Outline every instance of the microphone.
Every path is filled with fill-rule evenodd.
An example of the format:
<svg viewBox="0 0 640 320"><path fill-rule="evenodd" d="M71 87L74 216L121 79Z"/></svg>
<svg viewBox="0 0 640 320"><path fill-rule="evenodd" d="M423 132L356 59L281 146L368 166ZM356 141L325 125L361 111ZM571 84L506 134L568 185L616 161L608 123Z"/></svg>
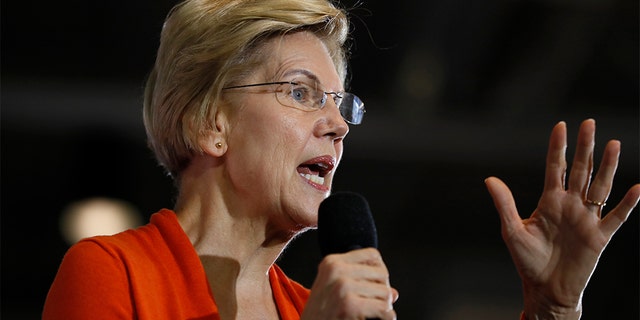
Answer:
<svg viewBox="0 0 640 320"><path fill-rule="evenodd" d="M352 192L338 192L331 195L320 204L318 215L318 239L322 256L337 253L344 253L352 250L371 247L376 248L378 244L376 227L367 201L362 195Z"/></svg>
<svg viewBox="0 0 640 320"><path fill-rule="evenodd" d="M376 227L367 201L362 195L352 192L339 192L331 195L320 203L318 215L318 239L321 253L323 257L330 254L343 253L353 250L370 247L377 248L378 243ZM373 319L369 318L365 320L380 320L377 318Z"/></svg>

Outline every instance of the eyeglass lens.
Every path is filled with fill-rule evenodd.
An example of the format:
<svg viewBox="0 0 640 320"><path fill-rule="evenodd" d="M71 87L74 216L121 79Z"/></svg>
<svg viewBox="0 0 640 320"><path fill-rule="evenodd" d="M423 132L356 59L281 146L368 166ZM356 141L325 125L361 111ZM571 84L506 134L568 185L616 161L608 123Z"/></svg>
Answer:
<svg viewBox="0 0 640 320"><path fill-rule="evenodd" d="M326 92L322 90L316 81L308 81L294 80L288 83L291 87L286 91L280 91L287 92L292 100L310 109L320 109L324 107L329 96L332 96L339 110L341 115L346 122L357 125L361 123L365 112L364 103L356 96L350 93L344 92L340 93ZM312 83L310 86L308 83Z"/></svg>
<svg viewBox="0 0 640 320"><path fill-rule="evenodd" d="M350 93L344 92L346 93L342 93L342 98L338 107L342 116L344 120L352 124L360 124L365 113L364 104L360 98Z"/></svg>

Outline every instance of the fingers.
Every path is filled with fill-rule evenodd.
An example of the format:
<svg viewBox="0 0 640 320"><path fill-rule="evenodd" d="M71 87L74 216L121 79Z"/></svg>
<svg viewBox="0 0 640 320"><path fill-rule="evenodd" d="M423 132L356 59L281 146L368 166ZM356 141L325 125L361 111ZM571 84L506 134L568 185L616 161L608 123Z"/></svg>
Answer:
<svg viewBox="0 0 640 320"><path fill-rule="evenodd" d="M369 299L352 294L345 295L337 306L342 307L342 311L338 313L336 318L343 319L376 319L395 320L397 317L394 309L387 304L387 303L380 300L375 300Z"/></svg>
<svg viewBox="0 0 640 320"><path fill-rule="evenodd" d="M393 309L393 303L398 299L398 291L392 288L389 283L389 273L378 251L372 248L353 250L344 254L335 254L326 256L319 265L317 278L312 289L312 296L318 296L325 300L322 304L324 314L332 314L341 319L357 319L366 318L395 319L395 313Z"/></svg>
<svg viewBox="0 0 640 320"><path fill-rule="evenodd" d="M565 186L565 179L567 167L566 157L567 141L566 135L567 135L566 122L559 122L553 129L550 138L546 161L546 165L545 182L544 186L545 190L552 190L556 189L564 190Z"/></svg>
<svg viewBox="0 0 640 320"><path fill-rule="evenodd" d="M340 254L328 255L321 263L319 269L327 272L329 277L334 278L338 278L343 277L360 281L365 281L385 284L389 284L389 273L378 251L372 248L355 250L345 254Z"/></svg>
<svg viewBox="0 0 640 320"><path fill-rule="evenodd" d="M494 202L494 204L501 218L503 237L507 235L514 229L521 224L521 219L517 211L514 199L511 192L504 182L495 177L488 177L485 181L488 190Z"/></svg>
<svg viewBox="0 0 640 320"><path fill-rule="evenodd" d="M589 119L582 122L578 135L578 140L569 178L568 191L580 194L582 199L585 199L589 185L593 168L593 151L595 142L595 122L593 119Z"/></svg>
<svg viewBox="0 0 640 320"><path fill-rule="evenodd" d="M617 168L620 151L620 141L612 140L606 145L602 161L591 186L589 188L586 198L592 201L605 203L610 193L612 186L615 173ZM600 206L593 206L598 209L598 214L600 214Z"/></svg>
<svg viewBox="0 0 640 320"><path fill-rule="evenodd" d="M392 303L394 303L398 300L399 296L399 291L394 288L390 288L392 289Z"/></svg>
<svg viewBox="0 0 640 320"><path fill-rule="evenodd" d="M619 204L604 217L601 221L601 230L609 239L627 219L632 210L635 208L640 198L640 184L636 184L631 188L629 190Z"/></svg>

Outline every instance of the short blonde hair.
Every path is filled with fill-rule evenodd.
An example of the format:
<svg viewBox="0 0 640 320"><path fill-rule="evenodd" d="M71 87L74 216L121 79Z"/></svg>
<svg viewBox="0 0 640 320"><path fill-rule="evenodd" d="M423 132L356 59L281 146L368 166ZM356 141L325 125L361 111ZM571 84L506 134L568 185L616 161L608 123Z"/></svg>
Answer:
<svg viewBox="0 0 640 320"><path fill-rule="evenodd" d="M339 75L344 82L347 70L346 61L347 50L345 44L348 34L348 21L345 11L326 0L186 0L173 8L165 21L155 64L148 78L145 90L143 116L149 145L155 154L158 161L174 179L187 166L194 153L202 152L197 142L199 134L211 126L211 119L224 86L247 75L259 65L265 63L266 59L260 52L260 47L275 36L303 30L311 31L326 45Z"/></svg>

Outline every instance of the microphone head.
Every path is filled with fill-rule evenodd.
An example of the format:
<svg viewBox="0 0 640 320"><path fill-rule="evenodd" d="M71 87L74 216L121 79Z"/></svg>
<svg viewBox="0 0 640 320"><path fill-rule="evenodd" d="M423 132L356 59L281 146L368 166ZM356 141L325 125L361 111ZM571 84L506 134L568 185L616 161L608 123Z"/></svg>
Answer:
<svg viewBox="0 0 640 320"><path fill-rule="evenodd" d="M339 192L331 195L320 204L318 215L318 239L322 256L337 253L344 253L355 249L371 247L377 248L377 233L374 221L367 201L362 195L351 192Z"/></svg>

